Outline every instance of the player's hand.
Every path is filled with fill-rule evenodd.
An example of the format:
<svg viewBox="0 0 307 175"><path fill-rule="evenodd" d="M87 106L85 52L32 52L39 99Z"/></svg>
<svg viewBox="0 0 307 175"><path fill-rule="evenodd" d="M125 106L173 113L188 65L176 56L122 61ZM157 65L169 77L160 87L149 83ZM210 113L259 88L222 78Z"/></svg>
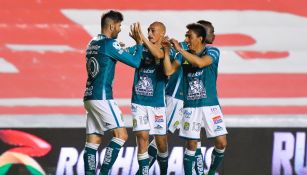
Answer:
<svg viewBox="0 0 307 175"><path fill-rule="evenodd" d="M171 43L168 36L165 36L162 41L161 43L163 48L165 49L163 50L168 50L169 51L171 47Z"/></svg>
<svg viewBox="0 0 307 175"><path fill-rule="evenodd" d="M130 27L130 31L129 36L133 38L136 42L138 44L142 44L143 42L142 43L142 38L141 34L142 34L140 30L140 24L138 23L133 23Z"/></svg>
<svg viewBox="0 0 307 175"><path fill-rule="evenodd" d="M182 49L182 48L179 43L176 39L170 39L170 42L175 49L180 52Z"/></svg>

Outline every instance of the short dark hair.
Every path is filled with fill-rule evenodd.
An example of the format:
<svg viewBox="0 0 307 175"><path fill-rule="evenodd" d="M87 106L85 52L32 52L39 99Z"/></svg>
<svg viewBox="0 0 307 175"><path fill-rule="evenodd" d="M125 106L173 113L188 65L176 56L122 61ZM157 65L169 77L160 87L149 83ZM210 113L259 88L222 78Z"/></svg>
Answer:
<svg viewBox="0 0 307 175"><path fill-rule="evenodd" d="M197 23L202 25L206 30L207 34L205 43L206 42L208 44L212 44L214 40L214 27L211 22L204 20L201 20L197 21Z"/></svg>
<svg viewBox="0 0 307 175"><path fill-rule="evenodd" d="M123 16L120 12L112 10L111 10L107 12L102 15L101 20L101 28L105 27L109 22L109 20L111 20L115 23L117 23L123 21Z"/></svg>
<svg viewBox="0 0 307 175"><path fill-rule="evenodd" d="M211 22L204 20L200 20L198 21L197 22L197 23L202 25L206 27L210 27L211 29L215 29L214 28Z"/></svg>
<svg viewBox="0 0 307 175"><path fill-rule="evenodd" d="M202 43L206 42L205 41L206 35L206 30L201 24L193 23L191 24L189 24L185 27L187 27L187 29L191 30L199 37L203 37Z"/></svg>

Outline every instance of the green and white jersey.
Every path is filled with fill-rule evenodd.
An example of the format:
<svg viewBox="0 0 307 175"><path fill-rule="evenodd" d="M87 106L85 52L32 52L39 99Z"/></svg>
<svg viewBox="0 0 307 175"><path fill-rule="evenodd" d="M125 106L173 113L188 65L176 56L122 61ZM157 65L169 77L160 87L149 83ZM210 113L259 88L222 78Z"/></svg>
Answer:
<svg viewBox="0 0 307 175"><path fill-rule="evenodd" d="M212 64L203 68L198 68L191 65L187 60L183 58L181 54L177 58L176 56L178 62L181 63L183 70L183 80L184 102L184 107L197 107L210 106L219 105L218 97L217 93L216 84L218 74L218 70L219 58L220 53L218 49L214 47L210 46L206 46L205 48L198 56L203 57L201 56L208 55L213 60Z"/></svg>
<svg viewBox="0 0 307 175"><path fill-rule="evenodd" d="M86 52L86 65L88 78L87 78L85 94L84 95L84 101L91 100L106 100L113 99L112 85L113 83L116 62L120 61L128 65L136 68L140 65L143 46L141 45L136 45L135 53L133 56L120 47L119 43L115 39L108 38L100 34L92 39L87 47Z"/></svg>
<svg viewBox="0 0 307 175"><path fill-rule="evenodd" d="M180 100L183 100L183 82L182 71L182 67L179 67L179 68L175 73L170 76L168 82L166 86L166 95L167 95ZM175 60L175 57L178 56L179 56L175 49L171 49L170 52L171 61ZM185 50L189 49L186 43L187 42L180 42L181 47Z"/></svg>
<svg viewBox="0 0 307 175"><path fill-rule="evenodd" d="M165 89L167 78L164 73L163 64L163 60L156 60L147 48L144 47L143 49L141 62L140 67L135 69L134 80L132 91L132 103L133 103L145 106L158 107L165 107ZM130 53L134 53L136 48L137 47L132 47L127 49Z"/></svg>

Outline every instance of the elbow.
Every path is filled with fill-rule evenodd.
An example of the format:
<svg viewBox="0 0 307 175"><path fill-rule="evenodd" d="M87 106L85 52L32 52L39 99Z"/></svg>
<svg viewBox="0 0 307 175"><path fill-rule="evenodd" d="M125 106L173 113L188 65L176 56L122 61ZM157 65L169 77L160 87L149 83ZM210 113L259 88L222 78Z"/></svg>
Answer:
<svg viewBox="0 0 307 175"><path fill-rule="evenodd" d="M170 70L169 70L165 70L164 73L166 76L170 76L175 72Z"/></svg>
<svg viewBox="0 0 307 175"><path fill-rule="evenodd" d="M134 68L139 68L140 66L140 64L136 64L138 63L134 64L131 66Z"/></svg>
<svg viewBox="0 0 307 175"><path fill-rule="evenodd" d="M196 62L193 64L192 65L198 68L203 68L205 66L200 62Z"/></svg>
<svg viewBox="0 0 307 175"><path fill-rule="evenodd" d="M139 68L141 63L141 61L140 61L136 63L135 64L134 68Z"/></svg>
<svg viewBox="0 0 307 175"><path fill-rule="evenodd" d="M200 65L196 65L197 68L203 68L205 66Z"/></svg>
<svg viewBox="0 0 307 175"><path fill-rule="evenodd" d="M160 53L162 54L159 54L157 58L160 59L164 59L164 53Z"/></svg>
<svg viewBox="0 0 307 175"><path fill-rule="evenodd" d="M162 53L160 54L158 54L154 55L155 59L164 59L164 54Z"/></svg>

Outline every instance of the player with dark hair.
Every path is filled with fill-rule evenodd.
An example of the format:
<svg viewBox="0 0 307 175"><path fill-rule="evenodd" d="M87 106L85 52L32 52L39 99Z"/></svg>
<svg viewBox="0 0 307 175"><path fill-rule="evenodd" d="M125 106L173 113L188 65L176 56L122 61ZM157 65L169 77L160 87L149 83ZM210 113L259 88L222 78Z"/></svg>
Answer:
<svg viewBox="0 0 307 175"><path fill-rule="evenodd" d="M183 102L182 71L182 67L179 67L177 71L169 77L165 92L166 96L166 109L167 127L169 133L174 133L176 129L179 129L182 118ZM196 158L195 169L197 175L202 175L204 172L204 163L203 156L201 150L201 143L199 140L197 144L197 149L195 155ZM196 21L200 24L206 29L206 38L205 40L206 44L212 44L215 38L214 32L214 28L211 22L203 20ZM150 158L150 168L153 164L156 159L157 151L156 145L154 139L149 145L148 151ZM186 42L180 42L181 47L185 50L188 50L188 46ZM176 54L173 49L169 49L171 60Z"/></svg>
<svg viewBox="0 0 307 175"><path fill-rule="evenodd" d="M101 18L101 34L93 38L88 45L86 51L86 64L88 79L87 77L86 88L84 96L84 106L87 112L86 134L86 141L84 153L84 159L85 175L96 175L96 153L98 148L102 141L102 136L105 131L112 131L113 137L107 146L105 156L100 171L100 175L107 175L115 161L121 148L124 144L128 137L124 122L122 118L120 109L113 99L113 94L112 85L114 77L116 61L120 61L128 65L136 68L140 65L143 47L142 44L142 40L138 31L138 25L132 25L130 36L137 42L135 54L131 55L120 47L119 43L115 40L121 30L121 23L123 20L123 16L120 12L111 10L103 14Z"/></svg>
<svg viewBox="0 0 307 175"><path fill-rule="evenodd" d="M186 138L186 148L184 158L184 166L185 174L188 175L192 174L193 165L195 162L195 154L197 147L197 142L200 138L200 132L203 123L208 138L215 138L215 147L212 158L212 163L209 172L210 175L214 174L223 157L227 143L226 138L227 133L218 99L216 86L217 74L219 59L219 51L216 47L206 46L206 29L200 24L193 23L188 25L185 40L189 49L185 50L181 47L177 40L172 39L170 41L178 52L180 53L173 62L170 61L169 52L165 51L164 67L166 75L172 75L181 65L183 69L183 88L184 100L183 117L180 130L180 136Z"/></svg>

